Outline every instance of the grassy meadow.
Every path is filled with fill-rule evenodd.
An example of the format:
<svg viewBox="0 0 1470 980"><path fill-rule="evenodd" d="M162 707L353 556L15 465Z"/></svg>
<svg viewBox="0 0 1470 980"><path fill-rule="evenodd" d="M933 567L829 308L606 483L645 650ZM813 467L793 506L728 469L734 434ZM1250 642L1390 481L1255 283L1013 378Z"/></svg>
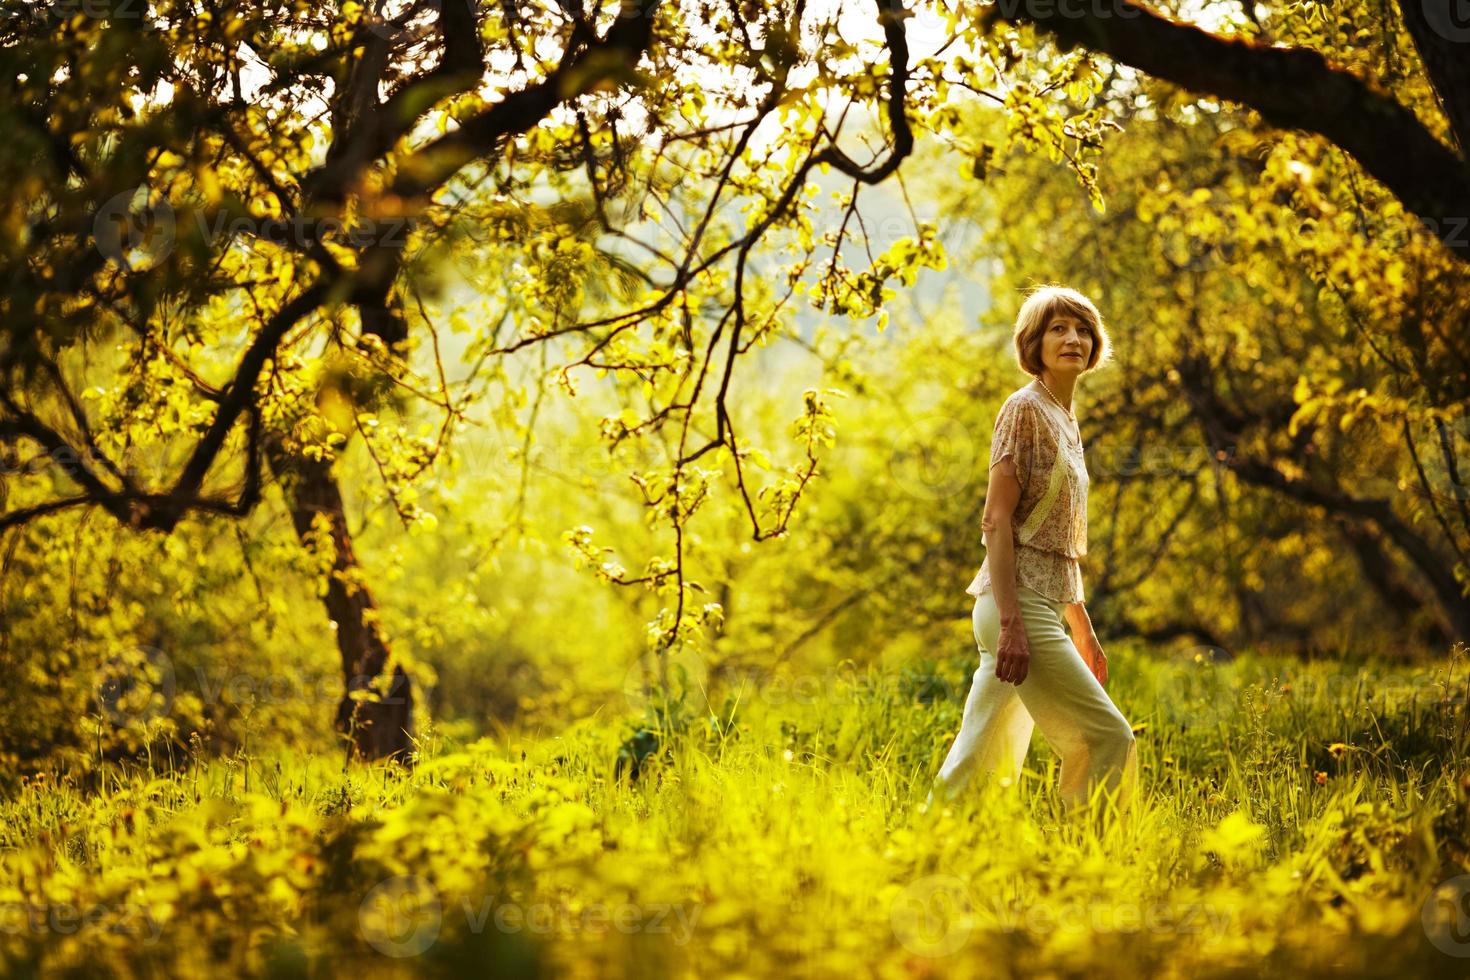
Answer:
<svg viewBox="0 0 1470 980"><path fill-rule="evenodd" d="M0 952L5 976L712 976L1462 976L1470 955L1470 795L1467 649L1432 668L1294 661L1246 654L1224 664L1191 653L1163 659L1116 644L1109 691L1138 731L1142 793L1121 820L1059 819L1054 755L1038 733L1020 787L977 779L952 807L924 809L924 792L957 728L973 662L963 653L880 672L699 679L675 702L612 694L607 709L563 729L470 739L429 728L412 773L262 745L223 759L196 756L29 779L0 808Z"/></svg>
<svg viewBox="0 0 1470 980"><path fill-rule="evenodd" d="M1468 0L1094 4L894 1L491 3L486 0L0 0L0 484L0 978L957 978L1470 977L1470 109ZM1107 690L1137 734L1140 791L1125 813L1063 813L1055 752L1038 731L1017 779L976 778L947 806L925 800L958 730L978 655L963 590L1005 522L1039 549L1059 522L1111 666ZM1050 396L1062 467L998 439L1002 406L1033 377ZM1026 507L989 467L1012 454Z"/></svg>

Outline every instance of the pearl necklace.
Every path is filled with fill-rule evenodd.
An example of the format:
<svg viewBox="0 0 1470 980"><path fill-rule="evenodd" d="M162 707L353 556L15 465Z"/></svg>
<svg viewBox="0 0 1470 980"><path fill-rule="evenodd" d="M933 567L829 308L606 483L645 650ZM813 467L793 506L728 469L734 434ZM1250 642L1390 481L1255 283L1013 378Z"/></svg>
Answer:
<svg viewBox="0 0 1470 980"><path fill-rule="evenodd" d="M1036 380L1046 392L1055 404L1064 411L1067 416L1072 422L1075 428L1077 425L1077 420L1073 412L1065 407L1056 397L1045 384L1043 380L1038 376ZM1074 432L1068 431L1069 442L1077 447L1081 447L1080 427Z"/></svg>

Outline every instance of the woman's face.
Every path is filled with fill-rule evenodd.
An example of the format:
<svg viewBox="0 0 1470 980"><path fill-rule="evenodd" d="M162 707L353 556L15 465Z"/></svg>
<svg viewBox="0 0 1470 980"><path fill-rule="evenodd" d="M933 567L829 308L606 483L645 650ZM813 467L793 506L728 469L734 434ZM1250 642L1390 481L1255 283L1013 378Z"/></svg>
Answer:
<svg viewBox="0 0 1470 980"><path fill-rule="evenodd" d="M1068 314L1059 312L1052 315L1043 331L1041 353L1043 366L1054 376L1070 375L1074 378L1082 373L1088 362L1094 342L1092 333L1084 322Z"/></svg>

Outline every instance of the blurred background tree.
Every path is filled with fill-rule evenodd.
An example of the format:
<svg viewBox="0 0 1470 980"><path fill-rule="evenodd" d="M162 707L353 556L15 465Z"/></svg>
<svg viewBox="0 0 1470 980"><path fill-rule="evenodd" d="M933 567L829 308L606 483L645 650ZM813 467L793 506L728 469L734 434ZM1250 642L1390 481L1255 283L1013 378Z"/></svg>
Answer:
<svg viewBox="0 0 1470 980"><path fill-rule="evenodd" d="M1011 358L1009 328L1022 283L1060 279L1096 296L1120 343L1117 367L1083 383L1080 407L1095 474L1088 602L1104 635L1225 646L1276 642L1312 655L1368 648L1436 649L1466 629L1465 361L1462 248L1448 219L1469 188L1455 138L1466 94L1440 43L1384 3L1336 11L1211 3L1159 10L1254 44L1187 35L1204 52L1239 60L1254 88L1137 46L1138 32L1183 30L1149 16L1112 18L1091 46L1059 53L1038 31L971 4L511 6L463 3L99 2L90 6L0 4L5 123L0 379L0 643L14 702L0 737L16 765L185 748L196 729L224 748L262 733L315 743L328 714L355 754L410 760L416 708L467 724L561 725L599 709L637 706L674 659L722 674L914 656L969 639L964 588L977 565L989 427L1000 400L1023 381ZM1193 88L1193 95L1123 67L1132 64Z"/></svg>

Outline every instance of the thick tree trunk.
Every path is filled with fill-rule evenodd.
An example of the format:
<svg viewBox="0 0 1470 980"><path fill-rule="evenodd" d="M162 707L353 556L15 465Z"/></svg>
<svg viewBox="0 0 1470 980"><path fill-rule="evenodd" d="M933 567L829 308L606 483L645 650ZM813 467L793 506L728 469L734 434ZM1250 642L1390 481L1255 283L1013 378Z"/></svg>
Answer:
<svg viewBox="0 0 1470 980"><path fill-rule="evenodd" d="M1354 522L1339 519L1334 525L1353 550L1366 580L1382 597L1386 609L1406 628L1424 614L1435 615L1439 611L1429 607L1397 574L1393 562L1383 549L1376 535ZM1452 644L1453 638L1442 623L1436 620L1423 625L1418 639L1436 648L1446 648Z"/></svg>
<svg viewBox="0 0 1470 980"><path fill-rule="evenodd" d="M1409 33L1413 40L1426 73L1434 87L1462 155L1470 154L1470 61L1465 46L1470 42L1470 22L1461 11L1460 0L1399 0L1398 5Z"/></svg>
<svg viewBox="0 0 1470 980"><path fill-rule="evenodd" d="M1310 480L1290 477L1268 460L1253 459L1232 453L1225 462L1236 478L1253 485L1270 489L1287 497L1321 508L1326 514L1341 521L1366 522L1400 550L1409 563L1428 583L1447 634L1460 638L1470 637L1470 597L1465 597L1451 565L1430 540L1397 516L1388 499L1356 497L1340 486L1317 485ZM1176 361L1185 394L1213 452L1236 448L1250 420L1226 402L1213 387L1213 368L1204 356L1191 350Z"/></svg>
<svg viewBox="0 0 1470 980"><path fill-rule="evenodd" d="M297 533L307 543L317 514L325 515L335 553L325 603L336 634L344 678L344 693L336 712L335 727L349 741L349 751L358 758L370 760L391 759L411 767L413 695L410 679L399 664L394 666L387 691L374 683L391 656L378 625L378 611L370 590L361 583L361 568L356 561L339 486L328 462L310 459L284 451L277 434L269 433L263 439L269 465L283 486Z"/></svg>

